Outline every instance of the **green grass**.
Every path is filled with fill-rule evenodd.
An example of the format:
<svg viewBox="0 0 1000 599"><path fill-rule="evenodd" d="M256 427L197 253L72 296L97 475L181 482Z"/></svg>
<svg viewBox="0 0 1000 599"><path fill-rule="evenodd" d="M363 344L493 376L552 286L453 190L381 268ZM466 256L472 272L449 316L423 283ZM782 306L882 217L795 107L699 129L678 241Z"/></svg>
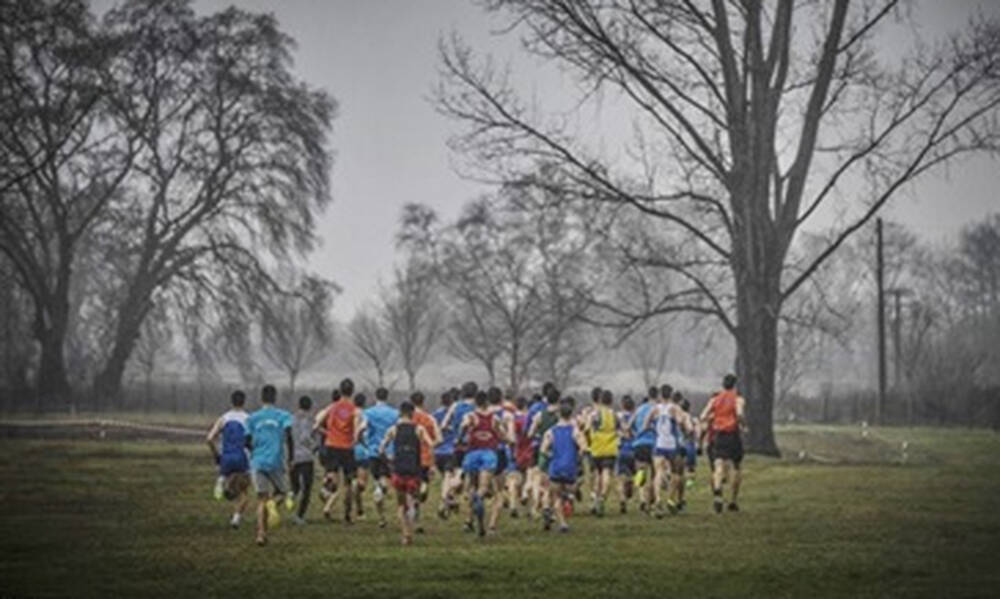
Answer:
<svg viewBox="0 0 1000 599"><path fill-rule="evenodd" d="M234 532L226 527L227 507L210 499L214 473L203 447L190 444L0 440L0 501L0 596L94 596L151 597L280 596L315 597L559 596L812 597L975 597L994 596L1000 579L994 551L1000 546L1000 436L980 430L878 429L862 440L859 428L789 427L778 430L786 458L748 458L741 514L713 515L703 469L687 514L659 521L633 513L597 518L574 515L571 534L544 533L536 523L502 518L500 535L480 541L460 531L458 521L425 520L429 532L409 548L399 547L396 527L379 530L371 518L352 527L322 522L313 506L313 523L301 529L282 524L265 549L255 547L250 525ZM830 464L798 459L799 450L833 460ZM901 441L910 442L908 462L899 465Z"/></svg>

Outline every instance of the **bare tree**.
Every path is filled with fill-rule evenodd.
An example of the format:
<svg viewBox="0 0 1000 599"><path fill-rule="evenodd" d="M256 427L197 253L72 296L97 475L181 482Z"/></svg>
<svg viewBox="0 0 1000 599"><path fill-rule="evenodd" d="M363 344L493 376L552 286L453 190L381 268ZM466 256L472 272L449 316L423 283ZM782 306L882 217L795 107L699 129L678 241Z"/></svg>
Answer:
<svg viewBox="0 0 1000 599"><path fill-rule="evenodd" d="M116 395L124 366L155 293L185 301L201 293L205 325L237 336L229 345L235 351L250 349L248 326L266 298L277 289L269 262L286 269L294 257L314 246L314 214L328 202L330 156L326 142L335 104L324 92L310 88L293 76L290 69L292 40L280 31L273 16L249 13L233 8L200 18L184 0L153 2L133 0L111 11L105 19L106 29L128 41L109 69L117 85L111 96L111 120L137 135L141 151L126 190L108 220L121 231L115 252L127 251L132 259L117 306L111 352L94 383L96 394Z"/></svg>
<svg viewBox="0 0 1000 599"><path fill-rule="evenodd" d="M395 351L395 345L385 325L385 319L379 314L374 313L374 309L370 307L358 310L348 326L348 331L352 343L353 353L353 358L356 362L363 363L372 368L375 374L374 379L369 379L374 386L382 387L386 386L386 376L392 367Z"/></svg>
<svg viewBox="0 0 1000 599"><path fill-rule="evenodd" d="M628 341L626 350L630 364L641 373L644 390L658 384L666 373L671 347L668 323L655 323L651 321L634 333Z"/></svg>
<svg viewBox="0 0 1000 599"><path fill-rule="evenodd" d="M0 84L4 91L0 106L0 250L14 267L15 280L31 299L34 313L32 331L40 347L36 381L40 397L65 397L70 391L63 348L70 326L70 284L81 242L115 196L130 170L137 150L135 137L106 119L110 86L107 75L115 44L113 39L98 31L85 3L20 0L0 3Z"/></svg>
<svg viewBox="0 0 1000 599"><path fill-rule="evenodd" d="M402 269L396 268L390 289L383 292L384 312L386 327L395 346L395 352L403 369L407 375L410 392L416 390L416 377L445 332L445 318L435 286L435 280L430 266L411 257Z"/></svg>
<svg viewBox="0 0 1000 599"><path fill-rule="evenodd" d="M686 250L679 257L654 255L633 256L651 278L667 272L688 284L646 304L618 308L612 313L625 327L656 314L687 310L713 315L734 338L742 390L748 396L749 446L754 451L777 454L772 425L779 323L783 305L841 245L909 182L963 154L996 148L999 90L995 83L1000 38L995 22L977 20L962 37L931 51L917 51L896 64L877 55L875 45L880 28L896 12L896 0L851 9L847 0L822 3L730 3L716 0L702 7L688 0L652 1L493 0L487 7L509 14L528 51L553 61L578 78L585 100L606 91L621 96L638 123L634 162L611 160L588 149L583 135L569 128L570 119L544 119L519 99L509 80L488 62L479 65L458 37L442 47L443 80L437 98L440 112L469 124L467 133L453 140L453 146L492 179L517 180L541 158L564 169L566 186L583 200L627 206L671 233L669 237ZM799 228L825 206L847 194L868 198L845 213L844 223L827 245L798 266L788 265L788 252Z"/></svg>
<svg viewBox="0 0 1000 599"><path fill-rule="evenodd" d="M306 276L297 285L291 285L292 291L287 293L276 293L261 309L260 327L261 331L260 344L263 355L275 366L283 369L289 376L289 394L294 396L297 378L302 371L312 366L325 356L334 341L330 315L334 291L330 283Z"/></svg>
<svg viewBox="0 0 1000 599"><path fill-rule="evenodd" d="M158 304L152 311L151 317L144 321L140 335L136 342L135 350L132 355L132 359L140 371L144 382L143 411L149 413L152 403L152 379L157 367L161 365L164 358L170 355L173 341L173 327L162 304Z"/></svg>

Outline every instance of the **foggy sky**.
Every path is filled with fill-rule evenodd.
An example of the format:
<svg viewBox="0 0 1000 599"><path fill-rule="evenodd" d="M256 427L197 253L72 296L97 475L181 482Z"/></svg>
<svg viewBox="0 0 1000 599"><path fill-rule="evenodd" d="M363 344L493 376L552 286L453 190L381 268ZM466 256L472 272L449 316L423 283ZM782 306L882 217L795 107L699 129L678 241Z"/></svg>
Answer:
<svg viewBox="0 0 1000 599"><path fill-rule="evenodd" d="M335 97L341 109L333 127L332 145L336 153L332 176L333 202L318 222L322 246L309 257L309 268L341 284L345 292L335 302L335 317L347 321L357 307L377 295L379 279L388 280L396 257L393 242L402 205L409 202L429 203L446 217L456 214L462 203L487 190L457 176L445 141L461 127L436 113L428 97L438 78L437 41L454 29L481 54L491 52L501 61L512 60L517 84L527 97L543 96L546 106L559 103L560 92L567 101L573 94L559 86L569 84L551 68L523 55L514 34L500 37L492 33L504 23L471 2L459 0L281 0L237 0L236 5L250 10L274 12L283 30L297 40L295 72L311 85L323 88ZM951 169L947 177L919 184L912 193L896 197L884 215L901 221L934 240L952 237L962 225L1000 208L992 189L998 181L995 160L979 158ZM976 12L1000 13L1000 3L986 0L923 0L914 7L922 35L928 40L960 27ZM195 7L204 13L221 9L234 2L223 0L198 0Z"/></svg>

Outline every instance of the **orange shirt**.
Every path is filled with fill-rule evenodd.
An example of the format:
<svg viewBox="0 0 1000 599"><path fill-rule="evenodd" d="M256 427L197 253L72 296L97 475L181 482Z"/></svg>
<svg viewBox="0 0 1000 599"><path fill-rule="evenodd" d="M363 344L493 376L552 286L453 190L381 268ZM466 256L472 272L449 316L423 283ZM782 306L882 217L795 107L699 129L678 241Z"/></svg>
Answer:
<svg viewBox="0 0 1000 599"><path fill-rule="evenodd" d="M738 428L737 405L737 394L735 390L723 390L711 399L713 417L711 425L715 432L735 432Z"/></svg>
<svg viewBox="0 0 1000 599"><path fill-rule="evenodd" d="M434 435L434 420L432 416L420 408L414 410L413 420L416 425L422 427L430 440L437 441ZM434 465L434 460L430 445L421 441L421 455L420 459L422 467L430 467Z"/></svg>
<svg viewBox="0 0 1000 599"><path fill-rule="evenodd" d="M353 449L355 432L354 428L356 408L352 398L341 398L331 405L326 415L326 432L325 445L332 448L343 449Z"/></svg>

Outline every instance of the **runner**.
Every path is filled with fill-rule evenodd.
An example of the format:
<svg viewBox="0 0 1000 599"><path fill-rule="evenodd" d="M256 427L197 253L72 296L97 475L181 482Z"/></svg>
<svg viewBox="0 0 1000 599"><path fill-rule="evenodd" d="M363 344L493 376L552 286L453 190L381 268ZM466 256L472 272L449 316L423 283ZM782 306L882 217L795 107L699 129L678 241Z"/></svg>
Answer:
<svg viewBox="0 0 1000 599"><path fill-rule="evenodd" d="M655 514L658 519L665 515L664 506L672 514L676 514L678 510L679 494L678 487L683 484L683 458L680 452L679 443L683 428L686 424L681 415L680 407L673 398L672 389L668 384L661 387L661 398L648 414L646 427L655 425L656 435L654 462L655 477L653 488L657 508ZM664 502L662 495L665 486L667 491L667 496Z"/></svg>
<svg viewBox="0 0 1000 599"><path fill-rule="evenodd" d="M528 434L532 439L537 440L535 460L537 477L533 486L534 495L532 503L534 513L545 510L549 505L550 496L548 492L548 457L541 452L541 441L548 430L558 422L560 394L557 388L549 382L546 387L546 409L538 412L532 421Z"/></svg>
<svg viewBox="0 0 1000 599"><path fill-rule="evenodd" d="M533 437L529 435L532 445L532 454L526 474L526 480L522 492L522 502L528 505L528 514L529 518L535 517L535 502L536 494L541 483L541 474L537 464L538 451L540 446L540 437ZM528 408L526 423L529 431L537 415L545 410L548 404L545 398L552 383L544 383L541 394L535 394Z"/></svg>
<svg viewBox="0 0 1000 599"><path fill-rule="evenodd" d="M294 454L292 432L292 415L286 411L275 407L277 392L273 385L264 385L261 391L262 407L247 417L246 424L246 445L251 448L251 477L258 497L257 516L257 545L264 546L267 542L267 531L268 525L276 526L281 520L275 502L287 493L285 462ZM287 452L283 454L283 442Z"/></svg>
<svg viewBox="0 0 1000 599"><path fill-rule="evenodd" d="M329 463L328 450L324 442L320 444L319 454L320 462L324 467L324 479L319 491L320 498L326 503L333 496L339 493L336 483L337 478L336 475L326 471L326 464ZM325 434L320 422L325 415L326 410L340 399L340 393L339 388L335 388L331 393L330 404L319 412L315 417L314 424L314 430L323 435Z"/></svg>
<svg viewBox="0 0 1000 599"><path fill-rule="evenodd" d="M592 438L592 420L595 413L601 404L603 392L602 387L593 387L590 394L590 403L584 406L577 417L577 423L586 440L586 444L584 452L584 460L580 462L580 469L575 493L577 500L582 500L582 487L585 481L589 491L591 503L591 515L598 515L598 474L591 448Z"/></svg>
<svg viewBox="0 0 1000 599"><path fill-rule="evenodd" d="M596 499L594 512L598 517L603 517L605 513L605 506L611 485L619 448L619 438L620 423L612 407L614 400L613 394L609 389L601 392L600 403L593 411L589 422L590 434L590 445L593 469L596 474Z"/></svg>
<svg viewBox="0 0 1000 599"><path fill-rule="evenodd" d="M490 407L499 423L502 434L497 450L497 463L493 477L494 492L497 500L493 501L493 506L489 520L489 532L496 533L497 524L501 510L515 501L508 493L507 484L508 474L516 471L510 443L514 440L514 407L503 400L503 395L500 389L494 386L490 388L487 394Z"/></svg>
<svg viewBox="0 0 1000 599"><path fill-rule="evenodd" d="M379 446L378 453L383 459L387 459L386 450L389 444L393 445L391 483L397 494L397 511L401 527L403 546L412 544L414 528L417 518L419 500L418 495L422 480L421 455L424 447L431 448L434 444L425 427L414 421L415 407L413 403L405 401L400 406L397 421L388 428Z"/></svg>
<svg viewBox="0 0 1000 599"><path fill-rule="evenodd" d="M618 416L618 420L622 427L622 434L619 441L619 448L616 466L616 474L619 478L620 512L624 515L627 511L627 503L633 495L634 485L633 477L636 471L636 463L632 445L631 429L629 425L634 415L636 404L630 395L625 395L622 400L622 410Z"/></svg>
<svg viewBox="0 0 1000 599"><path fill-rule="evenodd" d="M701 414L701 422L706 425L713 436L710 447L710 456L713 466L712 484L713 504L716 513L722 513L724 504L722 487L727 479L732 483L731 498L728 504L728 509L735 512L739 510L737 501L741 482L741 464L743 457L743 450L741 433L746 431L745 416L745 400L736 390L737 376L728 373L723 380L723 390L711 398Z"/></svg>
<svg viewBox="0 0 1000 599"><path fill-rule="evenodd" d="M441 406L434 410L432 414L438 426L440 433L440 442L434 449L435 466L441 476L441 491L438 515L441 519L446 519L450 513L448 501L448 493L453 483L453 479L458 476L458 467L454 455L457 426L443 427L443 423L456 396L450 390L441 395Z"/></svg>
<svg viewBox="0 0 1000 599"><path fill-rule="evenodd" d="M358 441L362 426L361 412L355 407L353 399L354 385L352 379L346 378L340 383L338 400L316 415L314 429L325 431L324 452L322 457L329 487L344 489L344 524L352 524L352 484L356 469L354 446ZM323 516L332 521L332 508L337 497L335 493L329 496L323 508Z"/></svg>
<svg viewBox="0 0 1000 599"><path fill-rule="evenodd" d="M445 417L442 429L453 428L457 431L454 452L455 466L460 470L453 476L451 484L446 492L446 504L452 512L458 512L459 504L455 498L461 494L465 475L463 466L465 453L467 448L467 441L460 429L467 415L475 411L475 402L478 390L476 383L470 381L463 384L461 392L462 399L454 402Z"/></svg>
<svg viewBox="0 0 1000 599"><path fill-rule="evenodd" d="M234 528L238 528L248 502L247 491L249 487L249 462L245 445L247 413L244 408L245 396L244 391L236 390L231 395L230 400L232 408L220 416L213 425L206 436L206 441L215 462L219 468L214 491L215 500L227 499L236 502L235 508L230 520L230 525ZM221 451L216 445L216 441L221 438Z"/></svg>
<svg viewBox="0 0 1000 599"><path fill-rule="evenodd" d="M534 465L534 454L533 439L527 434L530 424L527 400L523 397L519 397L515 402L514 427L514 469L508 473L508 495L512 501L510 517L515 518L519 517L517 502L524 506L529 505L528 496L525 491L528 473ZM529 507L529 519L533 514Z"/></svg>
<svg viewBox="0 0 1000 599"><path fill-rule="evenodd" d="M475 398L475 410L464 417L460 429L460 433L467 435L468 450L463 459L462 469L464 474L468 477L469 489L470 520L465 524L468 531L474 530L471 517L475 515L479 537L484 536L486 532L484 519L486 512L485 501L492 499L492 475L497 465L497 450L503 435L501 420L490 407L486 393L478 392Z"/></svg>
<svg viewBox="0 0 1000 599"><path fill-rule="evenodd" d="M364 416L366 423L367 447L373 450L381 446L383 438L390 427L397 422L399 411L387 402L389 393L387 389L380 387L375 391L376 401L375 405L364 410ZM391 473L388 460L383 455L373 455L370 461L370 469L374 484L373 497L379 520L378 526L383 529L387 524L384 508L385 497L389 487L389 478Z"/></svg>
<svg viewBox="0 0 1000 599"><path fill-rule="evenodd" d="M549 483L549 503L555 507L555 516L558 520L560 533L570 531L565 516L569 510L565 509L564 502L570 501L576 481L576 477L586 441L578 426L572 421L573 405L568 399L558 403L558 422L544 433L540 449L542 454L547 456L547 472ZM553 517L553 507L546 507L543 512L544 530L550 530Z"/></svg>
<svg viewBox="0 0 1000 599"><path fill-rule="evenodd" d="M644 401L635 412L628 427L632 438L632 445L636 466L636 472L634 478L634 486L639 489L640 497L639 510L644 513L649 513L649 509L653 502L653 492L652 488L653 474L653 451L656 439L656 433L648 417L651 410L657 405L659 394L659 388L653 385L649 390L648 394Z"/></svg>
<svg viewBox="0 0 1000 599"><path fill-rule="evenodd" d="M292 494L288 498L290 509L294 506L294 496L298 496L298 508L292 520L299 525L305 524L305 514L309 504L314 476L314 466L313 457L316 447L316 441L313 429L313 418L310 413L312 406L312 399L308 396L301 396L298 403L299 408L293 418L292 433L294 447L292 456L291 485Z"/></svg>
<svg viewBox="0 0 1000 599"><path fill-rule="evenodd" d="M355 502L356 518L361 521L365 519L363 495L369 482L371 456L373 449L368 447L366 438L367 422L364 416L364 412L367 402L366 394L358 393L354 399L354 405L361 414L361 423L357 435L358 441L354 446L356 470L356 475L353 485L353 494Z"/></svg>
<svg viewBox="0 0 1000 599"><path fill-rule="evenodd" d="M680 507L682 510L686 506L685 491L694 487L695 470L697 462L697 443L700 433L700 428L698 420L690 412L690 401L685 397L681 396L680 402L680 406L688 426L687 428L688 432L683 439L683 445L685 460L685 484L681 491L681 498Z"/></svg>
<svg viewBox="0 0 1000 599"><path fill-rule="evenodd" d="M410 401L414 409L412 420L418 427L423 429L430 442L420 444L420 463L421 469L420 473L421 481L419 488L418 501L415 505L414 522L419 523L420 507L427 499L431 473L434 462L433 447L441 440L441 432L435 419L423 409L425 397L422 392L416 391L411 396ZM416 523L416 532L421 534L424 532L422 526Z"/></svg>

